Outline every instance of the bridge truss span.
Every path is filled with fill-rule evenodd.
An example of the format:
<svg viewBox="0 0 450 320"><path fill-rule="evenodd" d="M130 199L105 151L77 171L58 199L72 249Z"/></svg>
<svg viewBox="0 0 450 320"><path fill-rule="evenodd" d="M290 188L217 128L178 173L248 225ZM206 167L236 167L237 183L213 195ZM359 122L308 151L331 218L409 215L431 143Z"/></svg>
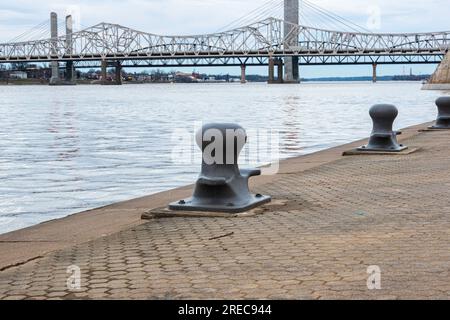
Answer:
<svg viewBox="0 0 450 320"><path fill-rule="evenodd" d="M25 62L76 61L77 66L94 65L91 61L108 60L124 60L124 65L135 65L137 60L141 64L164 66L168 64L177 65L231 65L238 63L265 64L268 57L299 56L301 64L343 64L394 63L435 63L440 61L450 47L450 32L444 32L409 34L381 34L340 32L290 24L280 19L269 18L250 25L218 33L190 36L163 36L138 31L115 24L102 23L90 28L71 34L70 42L65 35L52 39L0 44L0 63ZM284 29L289 24L289 33L285 36ZM293 36L298 41L292 41Z"/></svg>

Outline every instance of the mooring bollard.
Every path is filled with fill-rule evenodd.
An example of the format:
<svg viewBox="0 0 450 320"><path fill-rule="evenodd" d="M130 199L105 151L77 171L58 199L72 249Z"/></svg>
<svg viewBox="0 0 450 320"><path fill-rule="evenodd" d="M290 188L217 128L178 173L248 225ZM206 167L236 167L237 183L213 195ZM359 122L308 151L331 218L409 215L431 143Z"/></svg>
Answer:
<svg viewBox="0 0 450 320"><path fill-rule="evenodd" d="M398 115L398 109L394 105L384 104L377 105L374 105L370 110L370 115L373 121L373 130L368 145L358 148L358 151L370 151L393 152L399 152L409 148L398 143L397 138L397 131L393 131L393 124Z"/></svg>
<svg viewBox="0 0 450 320"><path fill-rule="evenodd" d="M436 100L436 104L438 109L438 116L436 122L437 123L433 126L429 128L432 129L450 129L450 96L444 96L446 97L441 97Z"/></svg>
<svg viewBox="0 0 450 320"><path fill-rule="evenodd" d="M194 194L191 198L179 201L169 205L169 210L198 211L236 213L244 212L271 201L270 196L254 195L250 193L248 182L250 177L261 175L261 170L257 169L245 170L240 170L238 164L239 155L247 141L247 135L245 131L241 126L233 124L208 124L197 132L196 139L198 145L202 151L202 164L201 173L196 183Z"/></svg>

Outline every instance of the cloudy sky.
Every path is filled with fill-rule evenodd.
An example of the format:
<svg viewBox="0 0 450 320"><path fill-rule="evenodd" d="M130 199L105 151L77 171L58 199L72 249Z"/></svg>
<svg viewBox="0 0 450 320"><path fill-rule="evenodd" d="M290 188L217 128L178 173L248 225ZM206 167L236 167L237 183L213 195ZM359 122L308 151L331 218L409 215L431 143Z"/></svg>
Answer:
<svg viewBox="0 0 450 320"><path fill-rule="evenodd" d="M71 0L16 0L0 2L0 42L5 42L48 19L50 11L56 11L62 19L65 14L71 13L76 17L79 28L91 26L100 22L112 22L135 28L139 30L160 34L195 34L213 32L219 30L253 10L266 4L270 0L83 0L79 1ZM320 0L308 0L314 4L331 11L374 32L417 32L450 30L450 11L449 0ZM371 67L347 67L303 67L303 76L343 75L370 75ZM334 26L303 4L302 8L306 18L303 23L332 28ZM404 73L405 68L402 66L380 67L380 74ZM415 73L431 73L435 66L412 66ZM281 9L265 9L260 12L269 15L281 15ZM222 69L208 71L237 74L240 70ZM272 5L267 7L276 8L279 0L272 0ZM259 68L255 68L252 72L264 72ZM409 73L409 65L405 70Z"/></svg>

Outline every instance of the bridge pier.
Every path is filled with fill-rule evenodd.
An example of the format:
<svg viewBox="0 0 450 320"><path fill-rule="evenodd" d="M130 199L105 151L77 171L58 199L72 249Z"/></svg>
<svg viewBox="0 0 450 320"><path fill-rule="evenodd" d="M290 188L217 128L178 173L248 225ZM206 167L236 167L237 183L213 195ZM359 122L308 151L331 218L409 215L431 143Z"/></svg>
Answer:
<svg viewBox="0 0 450 320"><path fill-rule="evenodd" d="M64 78L61 78L59 66L61 64L57 61L51 61L51 73L52 71L50 82L49 84L53 86L70 85L76 85L74 65L73 61L66 61L65 66ZM56 13L52 12L51 15L51 43L52 47L51 52L53 56L58 54L57 45L58 47L58 19ZM72 16L66 16L66 35L65 50L66 54L72 54L73 50L73 43L72 39L73 27L73 23Z"/></svg>
<svg viewBox="0 0 450 320"><path fill-rule="evenodd" d="M247 65L243 64L241 66L241 84L245 84L247 82L246 79L246 66Z"/></svg>
<svg viewBox="0 0 450 320"><path fill-rule="evenodd" d="M299 25L299 0L284 0L284 19L286 23L284 25L285 48L298 46L298 30L295 29L294 25ZM284 79L284 83L300 83L299 68L299 57L285 57L284 60L285 75Z"/></svg>
<svg viewBox="0 0 450 320"><path fill-rule="evenodd" d="M283 83L285 82L283 78L283 61L280 57L279 59L276 59L275 63L277 66L278 75L278 79L277 79L279 83Z"/></svg>
<svg viewBox="0 0 450 320"><path fill-rule="evenodd" d="M76 79L74 65L73 61L68 61L66 62L65 71L65 81L69 83L70 82L74 84L75 85L76 83Z"/></svg>
<svg viewBox="0 0 450 320"><path fill-rule="evenodd" d="M122 85L122 68L121 61L117 60L115 64L115 84L118 85Z"/></svg>
<svg viewBox="0 0 450 320"><path fill-rule="evenodd" d="M51 39L51 51L52 55L57 55L57 49L58 27L58 20L56 12L52 12L50 16ZM50 81L50 85L58 85L60 81L59 66L59 65L58 61L51 61L51 72L52 72Z"/></svg>
<svg viewBox="0 0 450 320"><path fill-rule="evenodd" d="M73 42L72 38L73 30L73 20L71 15L66 16L66 53L70 55L73 53ZM73 61L67 61L66 63L65 78L66 84L71 84L75 85L76 81L74 65Z"/></svg>
<svg viewBox="0 0 450 320"><path fill-rule="evenodd" d="M101 63L101 78L100 83L103 85L122 85L122 65L120 60L115 61L110 63L106 60L102 60ZM107 70L108 66L110 66L114 67L115 76L113 81L108 81L107 76Z"/></svg>
<svg viewBox="0 0 450 320"><path fill-rule="evenodd" d="M106 60L102 60L101 63L101 84L106 84L107 82L107 72L108 62Z"/></svg>
<svg viewBox="0 0 450 320"><path fill-rule="evenodd" d="M269 76L268 83L271 84L280 84L284 82L283 77L283 60L280 58L270 58L269 61ZM275 65L277 68L277 77L275 80Z"/></svg>
<svg viewBox="0 0 450 320"><path fill-rule="evenodd" d="M446 55L433 74L428 82L423 86L422 90L450 90L450 50Z"/></svg>
<svg viewBox="0 0 450 320"><path fill-rule="evenodd" d="M269 58L268 73L268 82L269 84L274 83L274 60L273 58Z"/></svg>
<svg viewBox="0 0 450 320"><path fill-rule="evenodd" d="M377 63L373 63L372 66L373 70L372 79L373 83L376 83L377 81Z"/></svg>

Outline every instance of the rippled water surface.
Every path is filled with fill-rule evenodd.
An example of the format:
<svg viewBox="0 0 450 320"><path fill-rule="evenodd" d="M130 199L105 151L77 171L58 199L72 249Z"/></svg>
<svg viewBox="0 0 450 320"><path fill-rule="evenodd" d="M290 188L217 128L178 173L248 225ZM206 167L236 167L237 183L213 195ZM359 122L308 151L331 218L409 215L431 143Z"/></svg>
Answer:
<svg viewBox="0 0 450 320"><path fill-rule="evenodd" d="M272 128L280 131L281 158L298 156L366 137L372 129L367 109L374 103L387 102L398 106L400 114L396 124L398 128L433 120L436 112L433 100L443 92L421 91L419 83L313 83L299 85L231 84L144 85L56 87L38 86L0 86L0 234L96 207L177 187L193 182L199 170L198 164L181 164L172 160L172 150L177 141L171 138L174 128L183 128L193 131L195 122L203 121L237 122L247 128Z"/></svg>

